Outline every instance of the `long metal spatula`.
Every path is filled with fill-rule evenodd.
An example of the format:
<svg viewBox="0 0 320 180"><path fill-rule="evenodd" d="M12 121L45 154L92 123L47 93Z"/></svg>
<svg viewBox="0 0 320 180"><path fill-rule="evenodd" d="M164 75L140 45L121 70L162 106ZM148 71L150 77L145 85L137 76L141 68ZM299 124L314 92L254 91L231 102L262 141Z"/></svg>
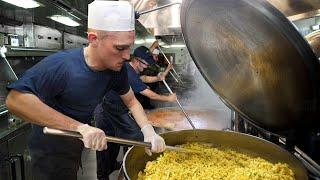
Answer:
<svg viewBox="0 0 320 180"><path fill-rule="evenodd" d="M145 142L136 141L125 139L110 136L106 136L106 140L109 142L117 143L120 144L131 145L135 146L146 147L151 148L151 143ZM73 137L78 138L82 138L82 136L79 132L63 130L44 127L43 130L44 134L56 135L60 136ZM183 148L171 146L166 145L166 150L181 152L193 152L195 151L191 150Z"/></svg>
<svg viewBox="0 0 320 180"><path fill-rule="evenodd" d="M193 129L194 130L196 129L192 121L189 116L184 109L178 99L177 97L176 101L178 104L181 110L187 119L189 123ZM162 80L167 89L170 93L171 94L173 94L173 92L167 83L166 80Z"/></svg>

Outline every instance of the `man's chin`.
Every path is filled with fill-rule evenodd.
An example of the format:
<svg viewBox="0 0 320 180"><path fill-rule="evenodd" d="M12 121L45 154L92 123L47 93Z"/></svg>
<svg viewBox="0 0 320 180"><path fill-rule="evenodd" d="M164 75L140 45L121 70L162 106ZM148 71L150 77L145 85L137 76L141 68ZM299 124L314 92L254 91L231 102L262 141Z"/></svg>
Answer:
<svg viewBox="0 0 320 180"><path fill-rule="evenodd" d="M121 67L118 66L116 67L115 67L111 70L116 71L121 71L121 70L123 66L119 66Z"/></svg>

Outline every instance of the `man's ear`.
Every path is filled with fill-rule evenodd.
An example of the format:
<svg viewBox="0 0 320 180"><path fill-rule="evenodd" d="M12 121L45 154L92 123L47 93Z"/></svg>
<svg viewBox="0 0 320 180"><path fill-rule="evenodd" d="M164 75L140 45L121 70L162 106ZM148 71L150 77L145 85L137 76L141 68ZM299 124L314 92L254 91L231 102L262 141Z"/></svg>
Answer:
<svg viewBox="0 0 320 180"><path fill-rule="evenodd" d="M98 41L97 34L94 32L88 32L88 35L87 35L89 43L90 43L92 47L97 47L98 45Z"/></svg>

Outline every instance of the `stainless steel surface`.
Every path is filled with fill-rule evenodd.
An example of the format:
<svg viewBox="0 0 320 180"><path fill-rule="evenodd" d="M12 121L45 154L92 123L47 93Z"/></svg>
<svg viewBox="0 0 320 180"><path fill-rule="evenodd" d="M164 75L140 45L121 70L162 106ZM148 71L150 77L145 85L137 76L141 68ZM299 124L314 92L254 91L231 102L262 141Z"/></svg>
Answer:
<svg viewBox="0 0 320 180"><path fill-rule="evenodd" d="M40 51L49 52L57 52L57 50L46 49L36 48L25 48L13 47L9 47L8 50L11 51L38 51L42 52Z"/></svg>
<svg viewBox="0 0 320 180"><path fill-rule="evenodd" d="M73 43L67 45L81 47L83 40L79 37L86 38L87 36L87 5L94 0L53 0L55 1L47 0L36 0L43 5L37 8L30 9L26 9L16 6L11 5L8 3L0 1L0 11L3 12L0 19L2 26L0 26L0 32L11 34L19 35L19 42L20 46L24 47L57 49L61 49L63 44L63 39L62 37L65 32L75 35L80 39L79 46L77 44ZM52 20L48 17L59 14L67 16L81 24L79 27L73 27L67 26ZM136 25L136 38L146 38L152 35L139 22ZM6 35L7 42L11 40Z"/></svg>
<svg viewBox="0 0 320 180"><path fill-rule="evenodd" d="M147 142L143 142L130 140L126 139L109 136L105 136L107 137L105 139L109 142L111 142L121 144L137 146L142 147L146 147L150 148L152 147L151 143ZM53 135L71 137L78 138L82 138L82 136L79 132L63 130L44 127L43 130L44 134L48 134ZM181 152L188 152L188 150L187 149L171 146L166 146L166 150Z"/></svg>
<svg viewBox="0 0 320 180"><path fill-rule="evenodd" d="M176 102L177 102L181 110L187 119L192 128L195 129L195 127L192 121L182 106L178 99L179 98L176 98ZM163 82L166 87L170 93L170 94L174 94L173 93L171 89L168 85L164 79Z"/></svg>
<svg viewBox="0 0 320 180"><path fill-rule="evenodd" d="M0 107L3 106L5 106L5 100L7 96L8 92L6 88L6 86L10 83L15 81L18 79L16 75L12 69L10 65L5 57L0 56Z"/></svg>
<svg viewBox="0 0 320 180"><path fill-rule="evenodd" d="M304 165L309 172L310 173L309 176L312 177L311 174L312 174L318 177L318 178L320 177L319 170L318 170L304 158L298 153L296 152L294 152L294 154ZM316 179L315 177L314 179Z"/></svg>
<svg viewBox="0 0 320 180"><path fill-rule="evenodd" d="M310 158L310 157L297 147L295 145L295 149L294 147L296 153L297 153L303 158L317 170L317 174L320 178L320 168L319 164L318 164Z"/></svg>
<svg viewBox="0 0 320 180"><path fill-rule="evenodd" d="M296 179L300 180L304 180L308 179L306 170L300 161L298 160L291 154L285 150L274 144L259 138L252 136L234 132L230 132L209 130L184 130L182 131L174 131L163 134L162 135L168 145L176 145L185 143L190 142L198 142L211 143L218 147L222 147L231 148L244 153L257 157L258 156L271 162L272 163L277 163L279 162L288 164L295 174ZM147 161L154 160L160 155L156 154L150 157L144 154L144 148L136 147L132 147L126 154L123 163L126 179L137 179L138 172L144 170Z"/></svg>
<svg viewBox="0 0 320 180"><path fill-rule="evenodd" d="M87 38L82 37L67 33L64 33L63 36L63 41L64 41L63 45L64 45L63 49L69 49L73 48L86 47L88 45L88 41Z"/></svg>
<svg viewBox="0 0 320 180"><path fill-rule="evenodd" d="M318 119L316 113L319 106L319 64L317 59L306 41L284 16L266 1L234 0L229 1L213 0L185 0L181 8L181 22L183 34L189 51L198 68L212 88L228 105L237 111L243 116L266 130L280 133L297 128L300 124L309 125Z"/></svg>
<svg viewBox="0 0 320 180"><path fill-rule="evenodd" d="M145 27L155 36L158 35L180 35L181 33L180 21L179 16L180 8L180 4L177 4L172 6L161 9L160 10L151 12L140 16L139 20L143 25ZM175 0L126 0L133 4L136 11L141 12L147 11L151 9L178 2Z"/></svg>
<svg viewBox="0 0 320 180"><path fill-rule="evenodd" d="M318 31L315 31L305 36L306 39L310 45L313 51L319 59L320 57L320 30L316 30Z"/></svg>
<svg viewBox="0 0 320 180"><path fill-rule="evenodd" d="M313 17L320 14L320 1L318 0L266 0L274 6L292 21Z"/></svg>
<svg viewBox="0 0 320 180"><path fill-rule="evenodd" d="M62 49L62 45L63 41L62 34L64 34L56 29L46 27L37 25L32 25L33 31L33 33L29 34L28 38L29 38L30 45L29 47L41 48L46 49L53 49L55 50Z"/></svg>
<svg viewBox="0 0 320 180"><path fill-rule="evenodd" d="M158 7L153 9L147 10L140 12L138 13L141 15L155 11L165 8L172 6L173 5L180 4L182 3L179 3L175 2L177 3L172 3L160 6L158 6Z"/></svg>

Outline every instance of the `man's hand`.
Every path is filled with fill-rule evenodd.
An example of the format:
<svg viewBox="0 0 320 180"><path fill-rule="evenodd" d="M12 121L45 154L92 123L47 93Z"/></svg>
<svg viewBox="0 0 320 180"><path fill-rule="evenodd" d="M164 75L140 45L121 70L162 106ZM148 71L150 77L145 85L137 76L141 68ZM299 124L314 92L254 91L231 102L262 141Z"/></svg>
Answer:
<svg viewBox="0 0 320 180"><path fill-rule="evenodd" d="M77 131L84 137L81 139L83 142L85 147L88 148L95 150L101 151L107 149L107 142L105 133L101 129L90 126L87 124L82 124L77 127Z"/></svg>
<svg viewBox="0 0 320 180"><path fill-rule="evenodd" d="M141 129L142 132L144 136L144 141L147 142L151 142L152 147L151 150L147 148L145 150L148 155L151 156L153 151L154 152L159 153L164 151L165 149L165 142L163 138L157 134L155 132L153 128L149 123L142 128Z"/></svg>
<svg viewBox="0 0 320 180"><path fill-rule="evenodd" d="M162 81L165 80L165 75L164 74L160 72L159 74L158 72L157 78L158 76L158 81Z"/></svg>
<svg viewBox="0 0 320 180"><path fill-rule="evenodd" d="M173 64L171 63L169 64L168 65L166 69L167 70L171 70L173 68Z"/></svg>
<svg viewBox="0 0 320 180"><path fill-rule="evenodd" d="M176 93L175 93L168 95L168 100L166 101L171 102L175 102L177 99Z"/></svg>

